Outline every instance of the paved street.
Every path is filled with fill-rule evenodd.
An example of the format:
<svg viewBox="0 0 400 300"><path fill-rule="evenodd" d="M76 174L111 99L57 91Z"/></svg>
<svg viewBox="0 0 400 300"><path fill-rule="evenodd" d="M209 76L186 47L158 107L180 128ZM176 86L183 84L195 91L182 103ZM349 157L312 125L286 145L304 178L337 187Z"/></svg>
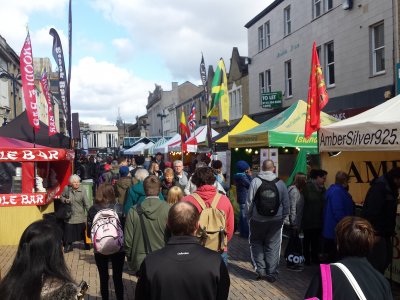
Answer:
<svg viewBox="0 0 400 300"><path fill-rule="evenodd" d="M304 293L312 276L317 269L316 266L306 268L305 271L299 273L286 270L282 261L281 268L280 277L278 281L272 284L265 281L256 281L250 262L249 250L247 241L235 235L230 244L229 268L231 280L230 299L304 299ZM78 283L83 279L89 283L90 287L86 298L91 300L100 299L99 290L100 289L98 275L94 260L93 251L85 251L81 249L74 249L74 251L65 255L67 263L71 270L72 275ZM10 267L16 251L16 246L4 246L0 248L0 266L3 276ZM125 289L125 299L134 299L134 293L136 282L136 278L125 271L123 277ZM115 299L115 295L113 292L113 285L110 277L110 289L112 293L111 299Z"/></svg>

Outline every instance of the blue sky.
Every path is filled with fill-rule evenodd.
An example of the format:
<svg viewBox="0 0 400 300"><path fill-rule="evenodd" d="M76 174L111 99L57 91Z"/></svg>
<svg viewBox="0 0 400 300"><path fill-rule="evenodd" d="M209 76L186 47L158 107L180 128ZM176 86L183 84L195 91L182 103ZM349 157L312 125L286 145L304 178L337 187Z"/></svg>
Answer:
<svg viewBox="0 0 400 300"><path fill-rule="evenodd" d="M172 81L183 82L187 80L200 85L199 66L202 50L207 65L214 65L221 56L228 65L233 46L238 47L241 55L247 55L247 32L243 25L270 4L273 0L130 0L72 0L73 22L73 40L71 94L72 112L79 112L80 120L94 124L110 124L115 122L119 107L123 121L134 122L136 116L146 113L146 107L148 92L153 90L155 83L160 84L164 90L170 90ZM51 57L54 70L55 65L51 52L52 39L48 32L52 26L57 30L61 38L65 57L68 52L67 34L68 30L68 0L0 0L0 32L18 55L22 46L26 35L25 26L29 25L34 57Z"/></svg>

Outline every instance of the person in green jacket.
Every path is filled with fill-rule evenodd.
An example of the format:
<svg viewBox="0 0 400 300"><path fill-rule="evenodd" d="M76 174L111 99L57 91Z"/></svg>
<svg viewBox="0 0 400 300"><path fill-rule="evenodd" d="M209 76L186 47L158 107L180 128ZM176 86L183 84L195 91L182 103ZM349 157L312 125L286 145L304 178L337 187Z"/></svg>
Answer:
<svg viewBox="0 0 400 300"><path fill-rule="evenodd" d="M319 263L319 258L318 256L320 251L319 247L320 243L323 224L323 211L325 199L325 190L324 184L326 180L327 172L320 169L316 170L314 169L310 171L310 182L309 180L303 190L304 200L304 205L302 223L302 227L304 235L304 250L305 264L309 265L312 263Z"/></svg>
<svg viewBox="0 0 400 300"><path fill-rule="evenodd" d="M146 197L143 202L134 209L130 209L126 221L124 235L125 238L124 245L128 263L130 268L133 272L137 273L142 262L148 253L160 249L164 247L169 237L167 229L167 221L170 205L164 201L160 201L159 195L161 184L159 179L157 176L151 175L144 180L143 185ZM142 210L143 221L150 245L145 245L143 234L143 230L138 212L138 211Z"/></svg>

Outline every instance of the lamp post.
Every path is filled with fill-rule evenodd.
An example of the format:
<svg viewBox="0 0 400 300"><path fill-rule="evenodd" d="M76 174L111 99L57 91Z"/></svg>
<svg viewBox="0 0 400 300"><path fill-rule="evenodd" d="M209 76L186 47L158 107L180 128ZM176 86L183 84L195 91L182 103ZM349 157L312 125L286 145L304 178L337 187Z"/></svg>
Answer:
<svg viewBox="0 0 400 300"><path fill-rule="evenodd" d="M0 79L7 79L11 81L12 82L13 94L13 102L14 114L14 118L16 118L17 114L16 112L17 108L16 103L17 99L16 90L16 86L17 82L20 86L19 80L21 79L21 75L19 73L16 75L10 73L3 69L0 69Z"/></svg>
<svg viewBox="0 0 400 300"><path fill-rule="evenodd" d="M157 117L160 117L161 121L161 133L162 137L164 136L163 129L163 119L167 117L167 115L160 113L159 114L158 112Z"/></svg>

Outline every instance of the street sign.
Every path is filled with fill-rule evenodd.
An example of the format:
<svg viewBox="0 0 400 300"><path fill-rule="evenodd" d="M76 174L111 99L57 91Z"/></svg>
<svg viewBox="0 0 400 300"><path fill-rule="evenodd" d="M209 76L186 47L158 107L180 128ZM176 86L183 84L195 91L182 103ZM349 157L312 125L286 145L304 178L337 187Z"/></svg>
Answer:
<svg viewBox="0 0 400 300"><path fill-rule="evenodd" d="M261 96L261 107L264 108L278 108L282 107L282 94L281 90L276 92L262 93Z"/></svg>

